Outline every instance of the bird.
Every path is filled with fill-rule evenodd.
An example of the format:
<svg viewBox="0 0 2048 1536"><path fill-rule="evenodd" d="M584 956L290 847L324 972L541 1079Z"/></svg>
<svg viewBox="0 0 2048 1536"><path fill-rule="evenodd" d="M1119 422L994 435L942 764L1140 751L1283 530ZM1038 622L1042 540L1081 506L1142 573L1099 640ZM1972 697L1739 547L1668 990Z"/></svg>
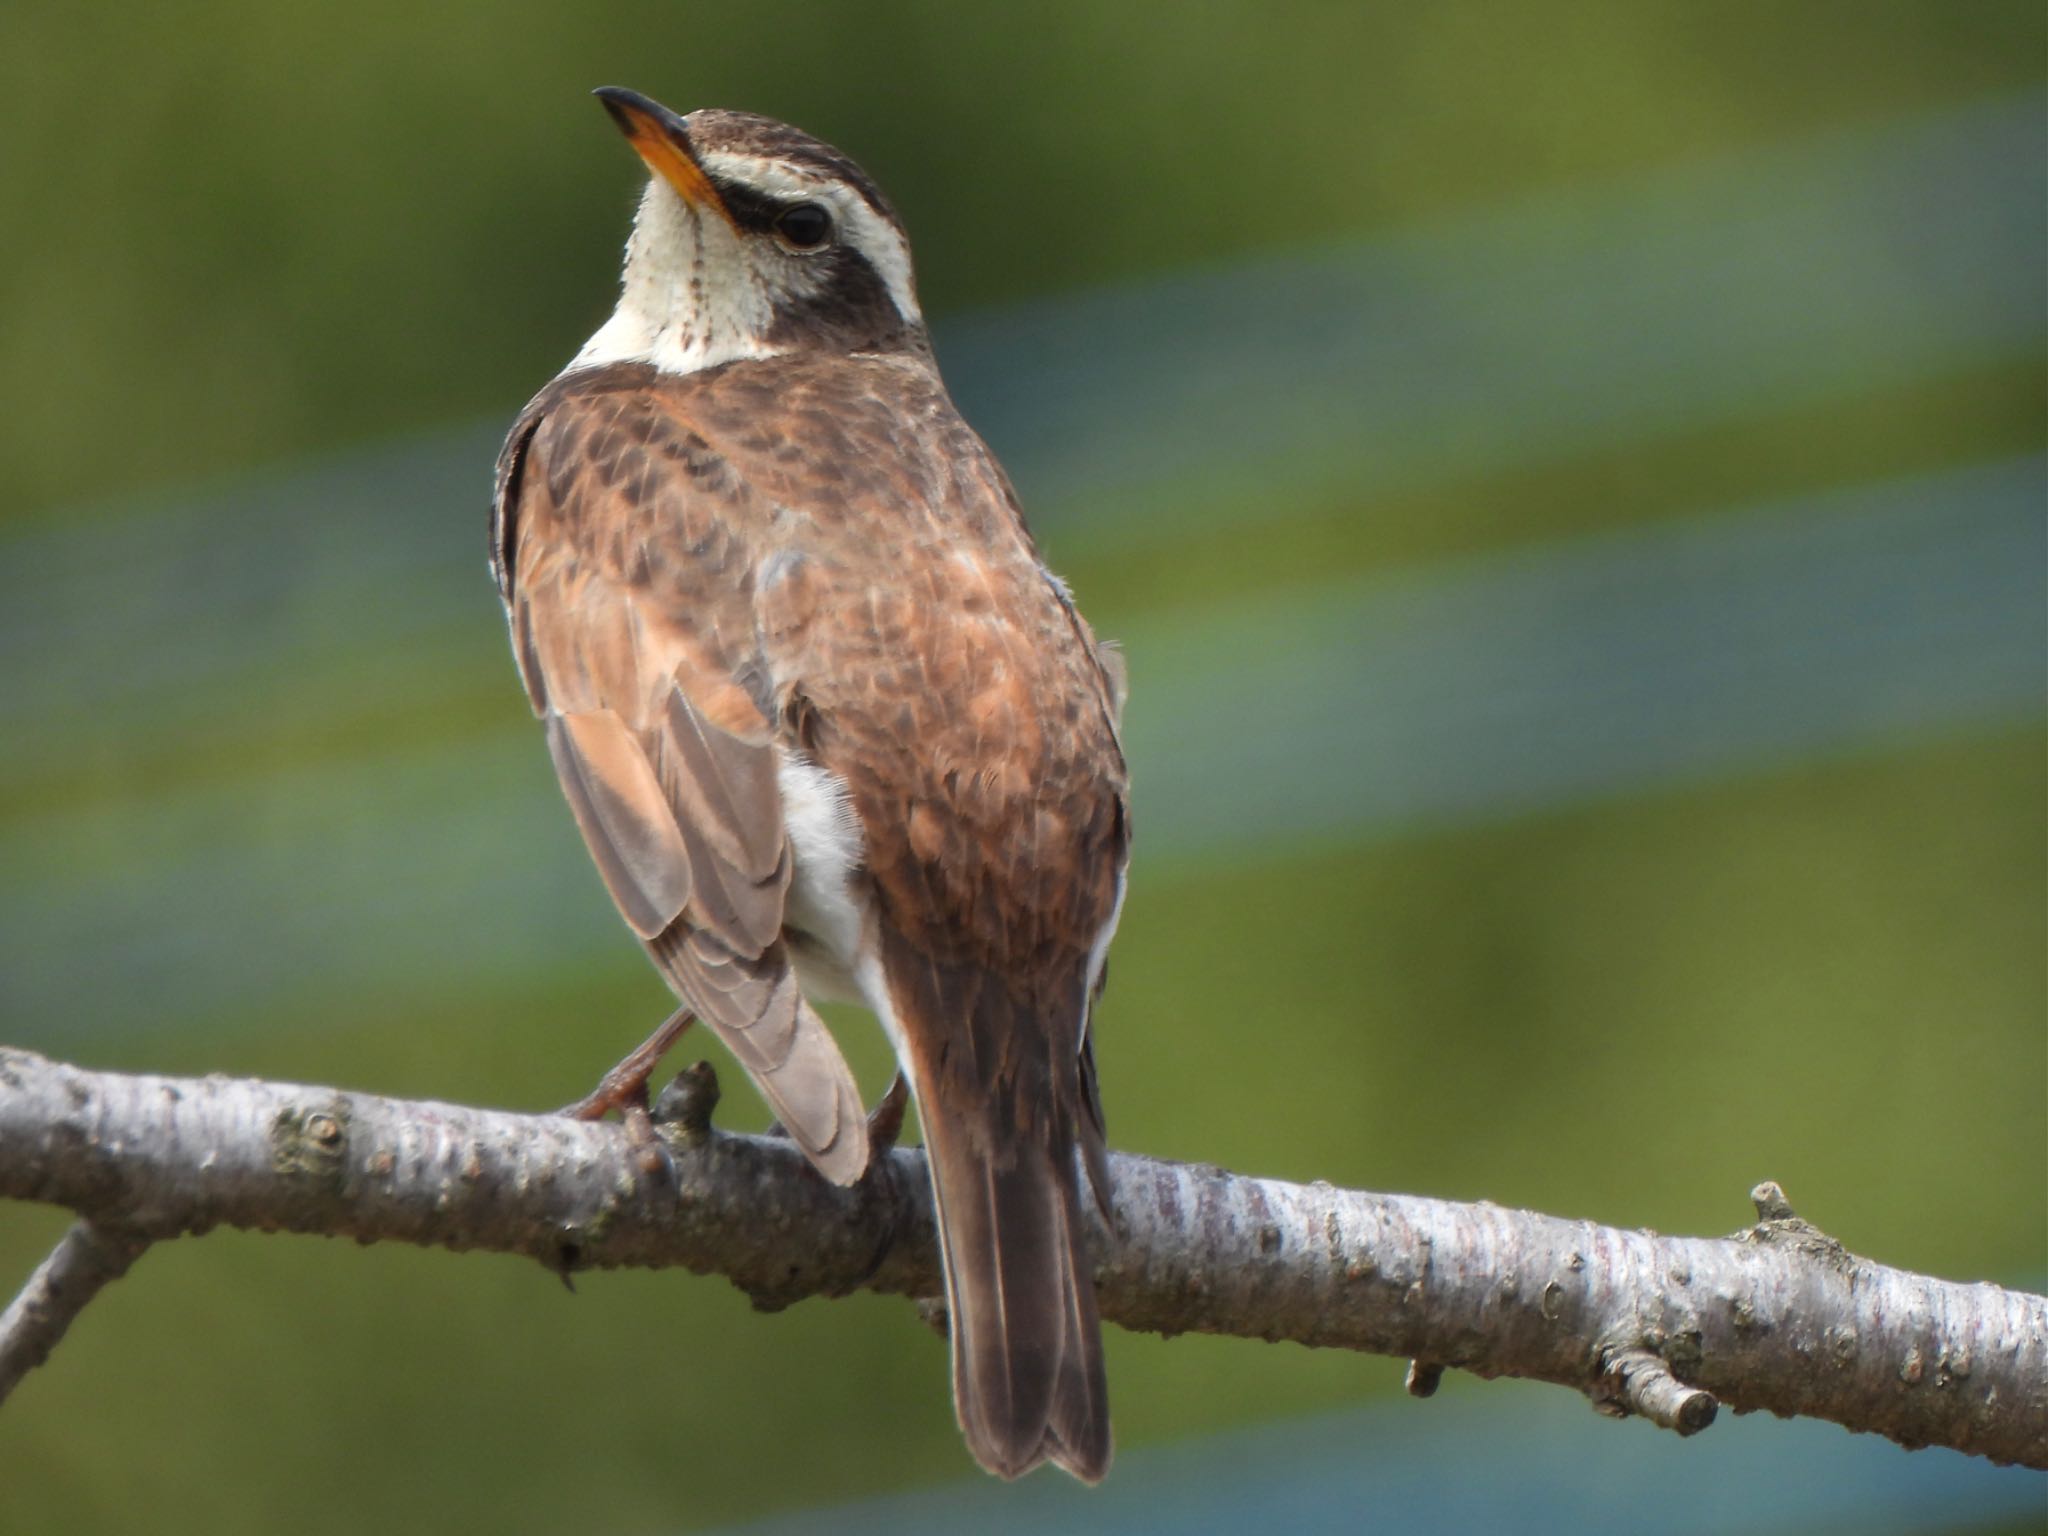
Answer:
<svg viewBox="0 0 2048 1536"><path fill-rule="evenodd" d="M1125 668L1044 561L1008 476L947 394L918 301L906 226L873 180L841 151L773 118L721 108L679 114L636 92L608 86L594 93L650 172L628 240L616 309L515 420L497 465L490 554L520 676L576 822L618 910L677 997L677 1011L574 1112L644 1111L647 1074L693 1017L726 1044L820 1176L843 1186L863 1177L874 1141L858 1086L816 1001L863 1003L886 1032L922 1127L942 1259L956 1417L973 1457L1005 1479L1049 1461L1089 1484L1107 1474L1113 1448L1088 1226L1109 1216L1108 1158L1091 1031L1127 883L1131 828L1121 730Z"/></svg>

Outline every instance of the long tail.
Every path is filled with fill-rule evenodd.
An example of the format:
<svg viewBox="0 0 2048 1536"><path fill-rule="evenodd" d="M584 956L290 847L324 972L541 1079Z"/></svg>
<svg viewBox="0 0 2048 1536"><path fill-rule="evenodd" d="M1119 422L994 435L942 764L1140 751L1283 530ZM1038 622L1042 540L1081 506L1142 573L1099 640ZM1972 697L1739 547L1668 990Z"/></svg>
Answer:
<svg viewBox="0 0 2048 1536"><path fill-rule="evenodd" d="M915 1049L918 1069L912 1072L932 1175L950 1318L955 1406L968 1446L984 1468L1011 1479L1049 1459L1086 1483L1098 1482L1108 1471L1112 1448L1103 1353L1075 1159L1079 1139L1090 1134L1078 1053L1046 1037L1033 1020L1014 1014L995 1034L1012 1047L1007 1052ZM1011 1064L993 1083L963 1066L962 1056ZM993 1045L985 1016L959 1022L985 1045ZM984 989L974 1014L1008 1003L997 988ZM1044 1066L1016 1068L1020 1056Z"/></svg>

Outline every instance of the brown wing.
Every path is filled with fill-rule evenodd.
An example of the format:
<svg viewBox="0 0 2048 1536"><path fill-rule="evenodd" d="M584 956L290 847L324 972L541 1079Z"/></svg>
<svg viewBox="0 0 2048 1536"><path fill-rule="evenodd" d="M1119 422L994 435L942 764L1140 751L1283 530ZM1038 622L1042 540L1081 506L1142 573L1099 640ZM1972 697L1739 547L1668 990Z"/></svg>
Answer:
<svg viewBox="0 0 2048 1536"><path fill-rule="evenodd" d="M868 1153L860 1093L834 1039L799 991L780 933L792 862L782 820L771 726L747 681L758 677L742 538L733 519L747 488L728 477L707 484L696 438L632 372L572 376L538 398L517 424L501 459L493 551L518 663L566 796L611 896L680 998L725 1042L821 1173L842 1184L860 1177Z"/></svg>

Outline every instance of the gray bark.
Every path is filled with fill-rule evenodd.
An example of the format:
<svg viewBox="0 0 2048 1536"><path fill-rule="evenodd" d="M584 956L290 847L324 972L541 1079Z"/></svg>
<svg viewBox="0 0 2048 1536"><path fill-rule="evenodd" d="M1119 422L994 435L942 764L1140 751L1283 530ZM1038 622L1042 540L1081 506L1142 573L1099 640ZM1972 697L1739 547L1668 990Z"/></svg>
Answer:
<svg viewBox="0 0 2048 1536"><path fill-rule="evenodd" d="M1238 1335L1410 1357L1409 1390L1426 1397L1446 1367L1570 1385L1610 1414L1641 1414L1685 1434L1706 1427L1719 1406L1821 1417L1911 1446L1939 1444L1999 1461L2048 1468L2048 1299L1987 1284L1955 1284L1857 1258L1793 1213L1774 1184L1754 1190L1758 1222L1725 1238L1677 1238L1477 1204L1303 1186L1118 1153L1112 1160L1114 1230L1095 1233L1102 1314L1129 1329ZM0 1394L46 1353L90 1296L152 1242L225 1225L524 1254L564 1274L583 1267L672 1266L725 1275L766 1309L863 1288L924 1299L940 1291L923 1155L891 1149L852 1190L825 1184L789 1141L711 1130L717 1083L705 1065L682 1075L657 1105L659 1146L636 1145L620 1127L269 1082L98 1074L0 1048L0 1197L60 1204L84 1218L0 1322Z"/></svg>

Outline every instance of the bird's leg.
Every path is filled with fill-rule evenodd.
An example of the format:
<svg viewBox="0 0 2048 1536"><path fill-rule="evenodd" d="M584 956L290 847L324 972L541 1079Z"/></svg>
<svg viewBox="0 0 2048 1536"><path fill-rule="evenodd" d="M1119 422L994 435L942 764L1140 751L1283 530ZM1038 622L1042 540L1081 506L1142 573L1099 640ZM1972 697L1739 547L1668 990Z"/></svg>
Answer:
<svg viewBox="0 0 2048 1536"><path fill-rule="evenodd" d="M898 1174L888 1157L902 1131L910 1096L905 1075L899 1069L890 1086L867 1117L870 1159L860 1187L871 1198L879 1196L884 1214L879 1241L866 1268L850 1290L866 1283L880 1268L899 1236L897 1185Z"/></svg>
<svg viewBox="0 0 2048 1536"><path fill-rule="evenodd" d="M903 1128L909 1096L906 1078L899 1070L888 1089L867 1118L867 1126L871 1158L879 1158L894 1148Z"/></svg>
<svg viewBox="0 0 2048 1536"><path fill-rule="evenodd" d="M645 1041L606 1073L589 1096L565 1107L558 1113L580 1120L597 1120L613 1109L620 1110L631 1132L645 1132L645 1138L635 1133L635 1139L653 1139L647 1105L647 1083L655 1067L695 1019L692 1010L687 1006L676 1009Z"/></svg>

